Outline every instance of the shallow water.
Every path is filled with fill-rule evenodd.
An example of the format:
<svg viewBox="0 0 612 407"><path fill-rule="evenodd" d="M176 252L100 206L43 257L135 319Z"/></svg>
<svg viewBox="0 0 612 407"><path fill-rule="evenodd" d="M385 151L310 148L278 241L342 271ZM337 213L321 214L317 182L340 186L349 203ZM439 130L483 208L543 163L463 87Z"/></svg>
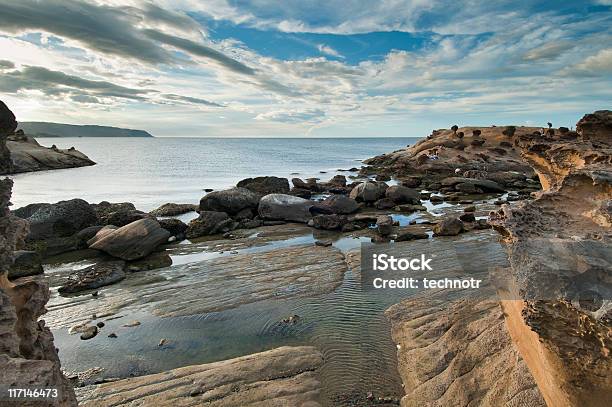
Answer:
<svg viewBox="0 0 612 407"><path fill-rule="evenodd" d="M350 172L337 172L338 169L359 168L363 159L404 147L415 142L415 138L302 139L135 138L38 138L40 143L47 146L54 144L61 148L75 147L96 162L96 166L14 175L15 183L12 200L16 208L35 202L55 202L66 199L81 198L91 203L96 203L104 200L112 202L133 202L139 210L149 211L167 202L186 203L197 203L204 194L204 188L221 189L231 187L244 178L267 175L289 177L318 177L325 180L339 173L349 176Z"/></svg>

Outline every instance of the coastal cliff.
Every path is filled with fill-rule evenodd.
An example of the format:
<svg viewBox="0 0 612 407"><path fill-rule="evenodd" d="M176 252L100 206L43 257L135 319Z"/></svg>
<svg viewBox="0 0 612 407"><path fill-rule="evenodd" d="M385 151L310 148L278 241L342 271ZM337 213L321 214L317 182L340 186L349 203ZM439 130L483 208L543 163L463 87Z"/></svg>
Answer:
<svg viewBox="0 0 612 407"><path fill-rule="evenodd" d="M54 145L48 148L40 145L35 139L26 135L20 130L15 131L17 124L14 113L0 100L0 123L4 124L12 123L11 127L6 127L6 132L0 137L0 175L5 175L28 172L80 167L86 166L95 165L95 162L91 160L84 154L80 152L73 147L69 149L59 149Z"/></svg>
<svg viewBox="0 0 612 407"><path fill-rule="evenodd" d="M47 402L33 401L18 401L3 405L35 406L76 406L76 400L72 388L61 372L59 358L53 343L53 336L43 321L37 319L46 312L45 306L50 295L47 283L42 276L29 277L8 281L7 274L13 262L13 252L22 246L28 229L27 222L11 215L8 208L11 193L12 181L6 179L0 181L0 383L16 387L32 386L58 389L58 398ZM4 115L1 121L0 135L4 141L6 134L13 131L16 124L12 117ZM0 108L5 109L3 103Z"/></svg>
<svg viewBox="0 0 612 407"><path fill-rule="evenodd" d="M507 242L514 287L509 288L508 300L502 302L511 335L525 359L549 405L562 406L602 406L607 404L612 393L612 363L610 359L612 336L610 297L610 273L612 266L612 114L609 110L586 115L577 123L576 132L551 132L545 135L529 134L519 137L516 143L526 161L536 170L544 189L535 200L522 203L514 208L504 207L491 217L491 222Z"/></svg>

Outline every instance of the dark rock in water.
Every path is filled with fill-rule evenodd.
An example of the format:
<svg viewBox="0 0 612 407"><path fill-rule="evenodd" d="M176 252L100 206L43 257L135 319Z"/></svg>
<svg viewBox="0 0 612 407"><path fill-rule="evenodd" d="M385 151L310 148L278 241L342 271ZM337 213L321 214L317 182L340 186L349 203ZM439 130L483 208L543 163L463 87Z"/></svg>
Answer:
<svg viewBox="0 0 612 407"><path fill-rule="evenodd" d="M434 225L433 229L434 235L439 236L455 236L459 234L464 231L464 227L463 223L460 219L456 218L447 218Z"/></svg>
<svg viewBox="0 0 612 407"><path fill-rule="evenodd" d="M341 195L332 195L321 202L317 203L313 209L314 210L321 208L330 212L327 213L344 214L350 214L355 212L359 209L359 205L354 199Z"/></svg>
<svg viewBox="0 0 612 407"><path fill-rule="evenodd" d="M99 322L95 325L99 328L103 328L105 325L105 323L100 321L101 322Z"/></svg>
<svg viewBox="0 0 612 407"><path fill-rule="evenodd" d="M186 230L187 232L188 227L185 223L178 219L172 218L166 219L157 219L161 227L169 232L170 236L174 236L178 240L183 240L186 235Z"/></svg>
<svg viewBox="0 0 612 407"><path fill-rule="evenodd" d="M347 183L346 177L343 175L336 175L331 179L325 183L325 187L329 188L332 187L345 187Z"/></svg>
<svg viewBox="0 0 612 407"><path fill-rule="evenodd" d="M286 324L290 324L293 325L299 322L301 318L299 315L291 315L291 316L284 318L282 322Z"/></svg>
<svg viewBox="0 0 612 407"><path fill-rule="evenodd" d="M313 227L317 229L330 230L336 230L341 228L347 221L347 217L340 215L333 214L331 215L319 215L314 217L309 221L308 225Z"/></svg>
<svg viewBox="0 0 612 407"><path fill-rule="evenodd" d="M236 187L228 190L218 191L212 192L203 197L200 202L200 211L205 211L224 212L231 216L232 216L247 208L255 210L258 206L260 195L257 193L245 188Z"/></svg>
<svg viewBox="0 0 612 407"><path fill-rule="evenodd" d="M127 270L131 272L135 272L151 270L168 267L172 266L172 259L167 253L163 252L155 252L142 259L130 262L127 266Z"/></svg>
<svg viewBox="0 0 612 407"><path fill-rule="evenodd" d="M103 201L98 204L90 204L99 220L98 224L103 225L111 225L115 224L111 222L110 217L119 212L124 213L132 211L136 211L135 206L131 203L127 202L121 203L112 203L105 201ZM119 216L116 214L113 220L116 221ZM114 225L117 226L124 226L122 225Z"/></svg>
<svg viewBox="0 0 612 407"><path fill-rule="evenodd" d="M473 205L472 205L465 207L464 210L465 213L475 212L476 211L476 207Z"/></svg>
<svg viewBox="0 0 612 407"><path fill-rule="evenodd" d="M292 188L289 193L289 195L296 196L305 199L310 199L312 195L312 193L309 189L299 188Z"/></svg>
<svg viewBox="0 0 612 407"><path fill-rule="evenodd" d="M430 200L432 203L436 203L443 202L445 197L444 196L436 195L432 195L430 196Z"/></svg>
<svg viewBox="0 0 612 407"><path fill-rule="evenodd" d="M254 211L250 208L245 208L232 217L238 221L252 219L256 216L255 215Z"/></svg>
<svg viewBox="0 0 612 407"><path fill-rule="evenodd" d="M258 211L261 218L265 220L277 220L307 223L312 217L310 210L313 206L315 202L290 195L278 194L271 194L263 197L260 201Z"/></svg>
<svg viewBox="0 0 612 407"><path fill-rule="evenodd" d="M475 222L476 220L474 213L468 212L470 213L465 213L459 216L459 219L464 222L469 222L467 223Z"/></svg>
<svg viewBox="0 0 612 407"><path fill-rule="evenodd" d="M211 235L220 233L224 233L228 231L232 228L233 221L226 212L210 211L201 211L200 216L189 223L186 233L187 238L191 239L207 235Z"/></svg>
<svg viewBox="0 0 612 407"><path fill-rule="evenodd" d="M64 237L71 236L83 229L97 223L97 218L95 213L86 201L79 199L74 199L67 201L63 201L53 204L40 204L32 209L32 213L26 218L30 225L30 232L26 240L41 240L54 237ZM19 213L28 212L27 208L25 211L16 210L15 213L19 217Z"/></svg>
<svg viewBox="0 0 612 407"><path fill-rule="evenodd" d="M396 238L394 240L397 242L407 241L421 239L428 239L428 235L424 232L404 231L399 231Z"/></svg>
<svg viewBox="0 0 612 407"><path fill-rule="evenodd" d="M418 191L399 185L395 185L387 188L385 192L385 196L390 199L397 204L420 204L420 194Z"/></svg>
<svg viewBox="0 0 612 407"><path fill-rule="evenodd" d="M89 326L84 329L84 330L80 336L81 341L82 340L88 340L93 338L98 334L98 330L97 326Z"/></svg>
<svg viewBox="0 0 612 407"><path fill-rule="evenodd" d="M383 236L387 236L392 233L393 227L393 218L390 216L386 215L382 215L377 218L376 225L378 233Z"/></svg>
<svg viewBox="0 0 612 407"><path fill-rule="evenodd" d="M483 190L479 188L472 183L459 183L454 186L455 190L459 191L466 194L478 194L483 193Z"/></svg>
<svg viewBox="0 0 612 407"><path fill-rule="evenodd" d="M156 217L165 217L176 216L190 212L196 211L199 206L191 204L185 204L167 203L154 210L149 213Z"/></svg>
<svg viewBox="0 0 612 407"><path fill-rule="evenodd" d="M124 279L126 275L125 270L125 262L121 261L110 261L96 264L74 273L69 276L68 280L63 286L59 287L58 291L63 294L75 293L83 291L97 288L115 283Z"/></svg>
<svg viewBox="0 0 612 407"><path fill-rule="evenodd" d="M205 188L204 191L208 193L209 192L211 192L215 190L211 188Z"/></svg>
<svg viewBox="0 0 612 407"><path fill-rule="evenodd" d="M427 209L425 206L421 205L403 204L405 205L399 205L394 208L398 212L403 212L410 213L418 211L426 211Z"/></svg>
<svg viewBox="0 0 612 407"><path fill-rule="evenodd" d="M390 181L391 179L392 178L388 175L384 174L377 174L375 178L376 181Z"/></svg>
<svg viewBox="0 0 612 407"><path fill-rule="evenodd" d="M117 338L117 335L114 333L110 333L108 336L108 338Z"/></svg>
<svg viewBox="0 0 612 407"><path fill-rule="evenodd" d="M459 184L469 184L486 192L505 192L505 189L497 182L486 179L482 179L459 177L449 177L442 180L440 184L444 187L453 187Z"/></svg>
<svg viewBox="0 0 612 407"><path fill-rule="evenodd" d="M359 225L355 223L350 222L345 224L344 224L341 229L342 232L351 232L362 229L363 228Z"/></svg>
<svg viewBox="0 0 612 407"><path fill-rule="evenodd" d="M263 177L250 178L244 179L237 183L237 187L246 188L262 196L274 193L288 193L290 189L288 179L286 178L281 178L273 176L261 176Z"/></svg>
<svg viewBox="0 0 612 407"><path fill-rule="evenodd" d="M103 229L98 232L95 237L88 242L89 248L100 250L112 256L125 260L134 260L142 258L148 255L152 252L160 245L166 242L170 236L169 232L161 227L158 221L151 219L141 219L115 230Z"/></svg>
<svg viewBox="0 0 612 407"><path fill-rule="evenodd" d="M313 192L319 192L321 188L317 182L318 178L310 178L306 180L306 182L299 178L292 178L291 182L295 188L303 189L307 189Z"/></svg>
<svg viewBox="0 0 612 407"><path fill-rule="evenodd" d="M107 225L113 225L119 227L127 225L134 222L138 220L147 219L155 219L152 215L138 210L127 210L125 211L120 211L114 212L107 217L106 222Z"/></svg>
<svg viewBox="0 0 612 407"><path fill-rule="evenodd" d="M388 198L383 198L378 200L374 203L374 207L380 210L384 210L393 208L397 205L396 204L392 199Z"/></svg>
<svg viewBox="0 0 612 407"><path fill-rule="evenodd" d="M35 275L43 273L42 260L40 254L34 251L14 251L14 262L8 272L8 278L11 279L22 277Z"/></svg>
<svg viewBox="0 0 612 407"><path fill-rule="evenodd" d="M491 227L491 226L486 219L480 219L475 223L474 227L479 230L490 229Z"/></svg>
<svg viewBox="0 0 612 407"><path fill-rule="evenodd" d="M316 246L327 247L332 246L332 241L330 240L316 240L315 243Z"/></svg>

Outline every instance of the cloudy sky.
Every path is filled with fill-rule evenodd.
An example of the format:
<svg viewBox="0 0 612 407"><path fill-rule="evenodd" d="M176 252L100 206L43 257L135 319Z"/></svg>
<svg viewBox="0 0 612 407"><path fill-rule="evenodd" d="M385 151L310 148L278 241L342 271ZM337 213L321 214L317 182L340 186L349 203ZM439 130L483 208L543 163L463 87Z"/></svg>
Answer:
<svg viewBox="0 0 612 407"><path fill-rule="evenodd" d="M423 136L433 128L475 124L520 124L541 126L548 121L570 127L587 111L612 107L612 0L545 1L485 0L309 0L171 0L151 2L136 0L65 1L61 0L0 0L0 96L23 122L34 120L79 124L98 124L145 129L158 136L247 137L302 137Z"/></svg>

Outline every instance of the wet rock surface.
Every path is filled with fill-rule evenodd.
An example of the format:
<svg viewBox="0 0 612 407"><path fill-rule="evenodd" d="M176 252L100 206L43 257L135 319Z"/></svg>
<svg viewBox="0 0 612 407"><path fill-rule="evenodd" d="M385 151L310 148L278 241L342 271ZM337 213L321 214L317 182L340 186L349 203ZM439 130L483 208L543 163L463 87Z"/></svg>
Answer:
<svg viewBox="0 0 612 407"><path fill-rule="evenodd" d="M114 257L125 260L134 260L142 258L154 251L158 246L166 242L170 236L169 232L161 227L157 221L150 219L143 219L131 223L118 229L101 229L93 238L88 241L89 248L102 251Z"/></svg>
<svg viewBox="0 0 612 407"><path fill-rule="evenodd" d="M320 384L317 371L323 363L323 357L314 347L282 347L268 351L208 364L188 366L156 374L121 380L95 386L89 386L78 389L79 404L83 406L117 406L139 404L145 405L168 406L200 405L233 407L238 406L320 406Z"/></svg>

